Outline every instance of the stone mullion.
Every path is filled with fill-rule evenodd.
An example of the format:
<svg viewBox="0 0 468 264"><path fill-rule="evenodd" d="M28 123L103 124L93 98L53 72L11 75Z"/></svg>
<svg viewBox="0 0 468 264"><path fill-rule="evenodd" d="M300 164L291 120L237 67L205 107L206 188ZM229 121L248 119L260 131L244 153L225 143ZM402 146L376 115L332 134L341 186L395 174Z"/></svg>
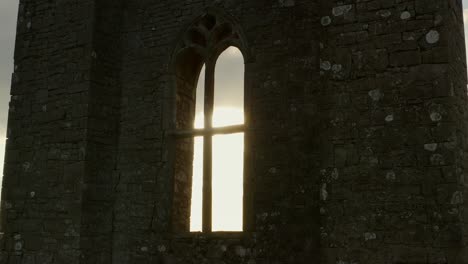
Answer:
<svg viewBox="0 0 468 264"><path fill-rule="evenodd" d="M202 219L202 232L208 233L212 231L212 136L211 133L204 136L203 159L203 197L202 206L203 210ZM211 130L213 126L212 121L214 102L214 79L215 65L214 61L209 61L206 63L205 80L205 87L204 124L205 129Z"/></svg>

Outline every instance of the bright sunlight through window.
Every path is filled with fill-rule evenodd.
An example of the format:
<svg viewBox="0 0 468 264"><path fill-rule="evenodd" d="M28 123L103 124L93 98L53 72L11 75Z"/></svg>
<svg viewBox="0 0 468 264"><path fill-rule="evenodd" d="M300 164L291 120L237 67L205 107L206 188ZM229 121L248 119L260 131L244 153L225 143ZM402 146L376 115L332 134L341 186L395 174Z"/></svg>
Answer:
<svg viewBox="0 0 468 264"><path fill-rule="evenodd" d="M231 134L213 136L212 153L212 231L242 231L243 221L243 190L244 132ZM223 127L244 124L244 64L241 52L236 48L230 47L219 57L216 65L213 120L213 127ZM203 191L203 137L196 137L194 143L194 153L191 210L190 231L195 232L202 231ZM205 66L201 71L197 89L195 128L204 128L204 100Z"/></svg>

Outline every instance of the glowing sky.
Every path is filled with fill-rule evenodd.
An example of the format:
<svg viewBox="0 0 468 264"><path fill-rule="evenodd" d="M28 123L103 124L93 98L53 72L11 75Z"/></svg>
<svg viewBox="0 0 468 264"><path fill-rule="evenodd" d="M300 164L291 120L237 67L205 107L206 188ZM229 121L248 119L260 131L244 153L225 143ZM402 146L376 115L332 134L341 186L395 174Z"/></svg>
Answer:
<svg viewBox="0 0 468 264"><path fill-rule="evenodd" d="M11 75L13 71L13 59L16 25L17 13L19 5L19 1L7 0L0 0L0 162L0 176L3 176L3 164L4 156L6 131L8 111L8 105L10 98L10 93Z"/></svg>
<svg viewBox="0 0 468 264"><path fill-rule="evenodd" d="M213 180L212 184L213 196L212 212L213 216L212 223L212 231L242 231L242 224L243 152L244 140L243 133L227 135L218 135L213 138ZM217 61L215 75L215 96L213 120L213 125L217 127L244 124L243 106L244 62L241 52L237 48L231 47L221 54ZM202 212L203 138L196 138L195 145L192 198L191 231L201 231L202 223ZM196 128L203 128L203 104L204 76L205 72L203 67L197 87L197 112L195 123Z"/></svg>
<svg viewBox="0 0 468 264"><path fill-rule="evenodd" d="M468 17L468 0L463 0L464 12L465 31L466 46L468 50L468 48Z"/></svg>

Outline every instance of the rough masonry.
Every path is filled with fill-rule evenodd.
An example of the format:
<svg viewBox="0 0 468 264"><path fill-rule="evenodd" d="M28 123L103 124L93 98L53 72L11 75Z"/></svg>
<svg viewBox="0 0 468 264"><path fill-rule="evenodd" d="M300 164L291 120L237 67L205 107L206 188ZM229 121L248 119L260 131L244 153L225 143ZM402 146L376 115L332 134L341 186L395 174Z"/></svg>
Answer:
<svg viewBox="0 0 468 264"><path fill-rule="evenodd" d="M111 264L241 264L368 264L468 263L468 213L465 209L468 179L466 71L461 0L49 0L20 0L3 188L2 193L0 263L13 264ZM181 87L190 92L191 78L200 61L196 56L176 57L187 42L204 45L200 32L187 32L191 26L213 27L226 22L225 33L238 39L245 58L246 145L245 230L241 233L192 234L174 228L174 210L187 215L174 201L178 201L177 191L188 187L174 179L174 167L185 162L177 152L177 144L169 132L178 126L182 107L191 105L176 103ZM190 119L190 108L184 117Z"/></svg>

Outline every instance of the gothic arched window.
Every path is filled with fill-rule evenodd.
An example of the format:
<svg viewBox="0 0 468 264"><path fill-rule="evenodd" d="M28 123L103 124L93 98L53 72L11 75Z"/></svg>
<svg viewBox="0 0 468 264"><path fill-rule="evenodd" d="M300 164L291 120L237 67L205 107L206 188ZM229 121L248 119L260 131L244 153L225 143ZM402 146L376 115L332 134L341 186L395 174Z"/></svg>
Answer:
<svg viewBox="0 0 468 264"><path fill-rule="evenodd" d="M244 134L245 130L244 117L244 60L238 33L228 21L215 15L208 14L195 22L186 33L182 44L177 49L175 65L176 92L175 97L175 107L176 111L175 128L174 183L173 203L172 210L173 226L176 231L208 232L225 231L242 231L244 224L243 218L244 204Z"/></svg>

